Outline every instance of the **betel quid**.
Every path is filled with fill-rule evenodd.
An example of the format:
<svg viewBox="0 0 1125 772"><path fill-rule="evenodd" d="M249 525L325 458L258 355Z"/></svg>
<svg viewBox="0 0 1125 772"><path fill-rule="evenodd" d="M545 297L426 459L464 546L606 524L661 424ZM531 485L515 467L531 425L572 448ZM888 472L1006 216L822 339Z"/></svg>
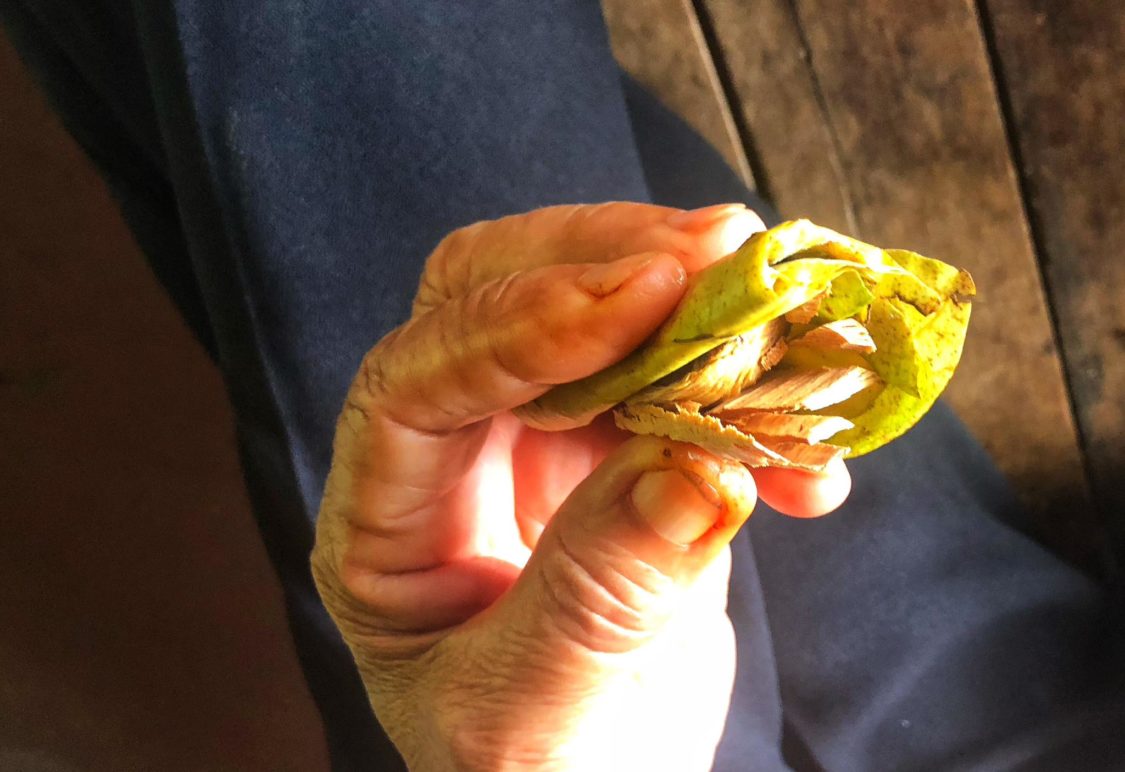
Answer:
<svg viewBox="0 0 1125 772"><path fill-rule="evenodd" d="M734 253L696 274L677 309L642 346L618 363L586 378L556 387L516 411L530 426L557 431L587 424L597 415L613 408L616 425L635 433L652 434L692 443L755 467L769 466L819 470L836 458L858 456L878 448L907 431L928 411L951 378L961 355L975 287L968 272L906 250L877 248L801 219L756 234Z"/></svg>

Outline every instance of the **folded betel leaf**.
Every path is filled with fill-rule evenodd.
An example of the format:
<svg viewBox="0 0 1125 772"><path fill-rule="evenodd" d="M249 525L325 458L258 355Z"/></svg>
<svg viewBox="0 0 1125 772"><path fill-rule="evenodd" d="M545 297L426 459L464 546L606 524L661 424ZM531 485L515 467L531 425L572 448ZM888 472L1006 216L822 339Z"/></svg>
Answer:
<svg viewBox="0 0 1125 772"><path fill-rule="evenodd" d="M736 252L693 276L677 309L645 343L620 362L586 378L558 386L516 411L531 426L555 430L577 427L612 408L618 425L634 433L658 435L693 443L751 465L820 469L839 456L854 457L878 448L910 429L929 409L950 380L961 354L975 288L969 274L945 263L902 250L883 250L799 219L753 236Z"/></svg>

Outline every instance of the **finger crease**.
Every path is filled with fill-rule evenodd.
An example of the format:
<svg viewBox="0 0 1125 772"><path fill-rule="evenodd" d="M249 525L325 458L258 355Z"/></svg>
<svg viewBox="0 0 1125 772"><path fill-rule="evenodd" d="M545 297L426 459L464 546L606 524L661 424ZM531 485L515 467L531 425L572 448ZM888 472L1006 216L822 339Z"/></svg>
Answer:
<svg viewBox="0 0 1125 772"><path fill-rule="evenodd" d="M587 589L593 594L600 597L605 606L600 608L593 604L583 601L581 589L575 589L574 602L582 609L592 614L596 620L613 628L631 634L646 632L643 616L635 604L628 601L620 589L610 587L598 579L574 550L560 536L558 540L560 551L571 568L579 573L580 581L588 585ZM620 575L619 571L613 569L613 574Z"/></svg>
<svg viewBox="0 0 1125 772"><path fill-rule="evenodd" d="M370 422L370 415L366 406L350 394L346 397L344 407L358 413L366 421Z"/></svg>

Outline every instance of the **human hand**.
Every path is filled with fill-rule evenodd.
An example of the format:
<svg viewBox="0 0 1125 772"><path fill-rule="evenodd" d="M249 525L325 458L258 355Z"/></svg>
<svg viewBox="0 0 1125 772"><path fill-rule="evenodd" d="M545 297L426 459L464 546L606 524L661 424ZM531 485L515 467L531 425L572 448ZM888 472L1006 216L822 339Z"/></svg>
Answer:
<svg viewBox="0 0 1125 772"><path fill-rule="evenodd" d="M850 481L842 464L821 475L783 470L749 470L690 446L651 438L628 439L603 419L569 432L543 433L522 426L508 411L557 385L608 367L642 342L676 306L688 275L733 250L762 225L756 216L737 205L688 212L637 204L555 207L462 228L444 240L427 262L412 318L377 344L365 357L340 418L311 562L319 591L355 658L375 712L413 770L709 770L728 708L735 664L733 631L725 612L731 538L750 514L757 495L784 512L809 517L834 509L846 495Z"/></svg>

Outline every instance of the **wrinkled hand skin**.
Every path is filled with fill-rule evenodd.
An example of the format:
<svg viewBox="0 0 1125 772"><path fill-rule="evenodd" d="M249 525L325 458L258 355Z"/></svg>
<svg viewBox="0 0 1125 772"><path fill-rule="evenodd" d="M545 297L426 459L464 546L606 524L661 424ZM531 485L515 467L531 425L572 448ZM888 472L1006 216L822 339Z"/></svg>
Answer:
<svg viewBox="0 0 1125 772"><path fill-rule="evenodd" d="M793 515L817 516L841 504L850 483L842 465L821 475L765 469L762 475L689 446L652 438L628 438L602 419L574 431L546 433L523 426L509 411L551 388L603 369L636 348L675 308L689 276L732 250L762 225L756 216L735 205L687 213L650 205L617 203L550 208L469 226L448 236L429 258L410 320L374 346L362 362L338 422L333 461L320 512L311 567L322 599L353 653L374 711L412 770L709 770L729 704L734 668L734 635L725 612L730 564L729 541L750 515L757 497Z"/></svg>

